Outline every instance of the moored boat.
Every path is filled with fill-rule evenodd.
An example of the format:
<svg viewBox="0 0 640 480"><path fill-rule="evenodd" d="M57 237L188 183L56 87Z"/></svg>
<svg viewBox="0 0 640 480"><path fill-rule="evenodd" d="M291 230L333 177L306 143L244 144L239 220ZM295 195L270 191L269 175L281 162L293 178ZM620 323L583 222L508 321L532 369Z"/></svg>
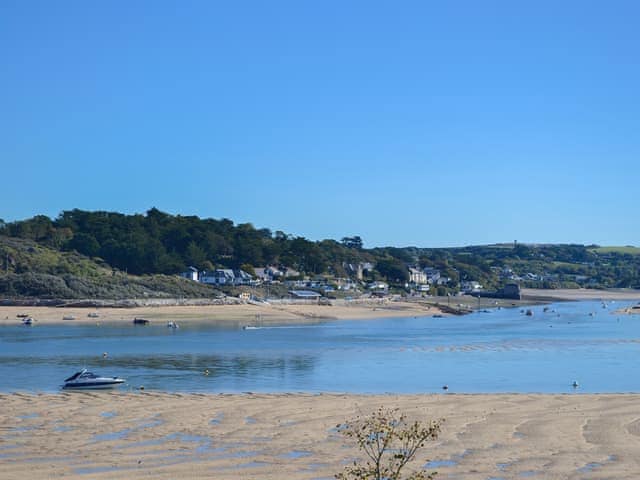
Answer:
<svg viewBox="0 0 640 480"><path fill-rule="evenodd" d="M63 389L73 389L78 390L83 389L106 389L113 388L125 382L124 379L117 377L103 377L90 372L85 368L70 377L64 380Z"/></svg>

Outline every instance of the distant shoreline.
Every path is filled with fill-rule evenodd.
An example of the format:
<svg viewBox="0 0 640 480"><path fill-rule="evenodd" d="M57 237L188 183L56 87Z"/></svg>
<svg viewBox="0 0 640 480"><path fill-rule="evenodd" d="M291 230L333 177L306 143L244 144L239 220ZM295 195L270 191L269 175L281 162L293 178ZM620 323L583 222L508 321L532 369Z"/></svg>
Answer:
<svg viewBox="0 0 640 480"><path fill-rule="evenodd" d="M480 299L468 295L453 297L419 297L396 300L374 299L332 300L330 305L320 305L313 303L278 302L268 303L241 303L238 299L230 298L223 300L189 299L138 299L115 301L77 300L34 300L0 301L0 325L14 324L20 320L19 315L28 315L41 324L84 324L129 323L136 317L148 319L152 324L171 321L237 325L252 325L259 321L264 325L317 323L321 321L367 319L416 316L446 316L469 313L474 310L486 308L506 308L565 301L595 300L610 301L640 301L640 290L545 290L523 289L522 300L496 299L484 297Z"/></svg>

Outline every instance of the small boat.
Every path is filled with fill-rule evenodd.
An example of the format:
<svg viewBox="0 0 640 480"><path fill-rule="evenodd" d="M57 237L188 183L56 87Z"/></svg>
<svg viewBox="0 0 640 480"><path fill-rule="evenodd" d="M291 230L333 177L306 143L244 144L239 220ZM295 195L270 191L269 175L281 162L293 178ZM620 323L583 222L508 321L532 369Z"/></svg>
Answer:
<svg viewBox="0 0 640 480"><path fill-rule="evenodd" d="M92 312L87 315L88 318L98 318L99 316L100 315L96 312Z"/></svg>
<svg viewBox="0 0 640 480"><path fill-rule="evenodd" d="M23 318L22 323L23 325L27 325L31 326L33 323L33 318L31 317L25 317L27 318Z"/></svg>
<svg viewBox="0 0 640 480"><path fill-rule="evenodd" d="M179 328L179 326L176 322L172 321L169 321L167 324L167 326L168 328L177 329Z"/></svg>
<svg viewBox="0 0 640 480"><path fill-rule="evenodd" d="M63 320L75 320L75 316L71 315L66 315L68 316L63 316Z"/></svg>
<svg viewBox="0 0 640 480"><path fill-rule="evenodd" d="M133 324L140 325L145 325L149 324L150 321L147 319L141 318L137 318L137 317L133 319Z"/></svg>
<svg viewBox="0 0 640 480"><path fill-rule="evenodd" d="M124 379L116 377L103 377L90 372L86 369L81 370L70 377L64 380L64 384L62 388L67 389L81 390L94 389L106 389L113 388L125 382Z"/></svg>
<svg viewBox="0 0 640 480"><path fill-rule="evenodd" d="M16 314L17 318L26 318L30 316L27 314L22 313L20 314Z"/></svg>
<svg viewBox="0 0 640 480"><path fill-rule="evenodd" d="M526 310L525 315L528 316L533 316L533 311L531 309L527 309L529 310Z"/></svg>
<svg viewBox="0 0 640 480"><path fill-rule="evenodd" d="M242 326L243 330L253 330L262 328L262 315L260 314L256 314L255 316L255 320L254 325L246 325Z"/></svg>

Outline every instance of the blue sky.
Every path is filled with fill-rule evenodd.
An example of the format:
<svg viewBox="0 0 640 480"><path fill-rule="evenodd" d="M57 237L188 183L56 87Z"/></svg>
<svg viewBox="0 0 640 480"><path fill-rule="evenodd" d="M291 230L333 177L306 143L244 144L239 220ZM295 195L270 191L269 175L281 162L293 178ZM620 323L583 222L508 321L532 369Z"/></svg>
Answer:
<svg viewBox="0 0 640 480"><path fill-rule="evenodd" d="M448 246L517 241L637 245L640 226L636 220L636 186L640 172L640 29L640 3L633 1L403 1L399 2L353 1L111 1L107 2L3 0L0 4L0 206L0 217L9 222L41 214L53 217L70 208L142 213L152 207L176 214L229 219L315 239L360 235L367 246Z"/></svg>

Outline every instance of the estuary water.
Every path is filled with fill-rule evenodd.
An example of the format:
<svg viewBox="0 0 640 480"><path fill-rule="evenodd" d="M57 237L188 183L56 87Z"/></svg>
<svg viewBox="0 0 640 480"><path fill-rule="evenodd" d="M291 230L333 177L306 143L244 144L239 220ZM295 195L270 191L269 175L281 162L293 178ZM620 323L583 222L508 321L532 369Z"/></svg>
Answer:
<svg viewBox="0 0 640 480"><path fill-rule="evenodd" d="M533 316L527 316L522 309L492 309L459 317L434 318L430 316L352 321L329 321L311 325L267 327L247 330L237 327L219 327L183 324L175 331L160 322L145 326L102 324L98 326L66 325L26 327L21 325L0 327L0 392L58 392L64 378L83 367L106 376L118 376L128 379L121 391L140 389L173 392L278 392L419 393L442 392L444 384L453 393L539 392L544 393L587 393L640 392L640 316L617 315L614 311L634 303L594 302L571 302L532 307Z"/></svg>

